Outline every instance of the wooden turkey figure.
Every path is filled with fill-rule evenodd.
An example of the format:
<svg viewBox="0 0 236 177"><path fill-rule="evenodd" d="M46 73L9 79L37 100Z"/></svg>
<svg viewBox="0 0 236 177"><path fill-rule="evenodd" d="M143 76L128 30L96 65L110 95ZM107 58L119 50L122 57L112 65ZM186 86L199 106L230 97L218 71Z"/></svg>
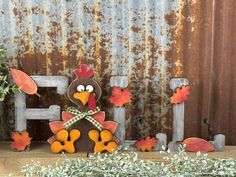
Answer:
<svg viewBox="0 0 236 177"><path fill-rule="evenodd" d="M63 148L67 147L68 142L61 142L65 140L71 139L69 132L73 130L72 136L74 132L79 132L78 136L74 142L74 149L66 151L72 153L79 151L80 152L96 152L100 147L96 149L97 145L95 144L106 144L109 142L96 142L103 137L99 137L99 131L102 136L104 134L105 130L111 132L111 136L109 140L111 146L116 146L117 139L113 135L117 128L118 124L113 121L105 121L105 112L100 110L99 106L97 106L97 102L100 98L102 94L101 88L97 82L92 78L94 74L94 68L88 68L87 64L82 64L79 69L77 69L74 71L76 78L69 86L67 90L67 95L70 101L74 103L77 107L70 107L62 112L62 121L58 121L50 122L49 125L52 131L55 135L47 141L53 146L55 152L61 152ZM107 136L103 139L107 139ZM66 137L62 136L66 135ZM98 132L98 134L95 133Z"/></svg>

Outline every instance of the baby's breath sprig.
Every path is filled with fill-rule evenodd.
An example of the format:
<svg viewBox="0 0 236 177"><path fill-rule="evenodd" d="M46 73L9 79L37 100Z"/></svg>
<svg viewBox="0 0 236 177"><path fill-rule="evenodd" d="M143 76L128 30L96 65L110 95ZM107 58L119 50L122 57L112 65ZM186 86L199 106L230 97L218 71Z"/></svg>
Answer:
<svg viewBox="0 0 236 177"><path fill-rule="evenodd" d="M236 159L212 159L208 158L207 154L196 153L194 157L188 155L182 147L179 152L175 154L171 153L168 151L163 151L161 152L164 156L162 163L157 163L150 161L146 161L138 159L138 153L134 152L124 151L116 151L111 154L94 154L89 156L89 158L68 159L60 163L58 160L55 165L44 166L37 162L33 162L27 165L22 168L22 172L25 176L30 177L86 177L148 177L156 176L169 177L177 177L184 176L188 177L195 176L236 176Z"/></svg>

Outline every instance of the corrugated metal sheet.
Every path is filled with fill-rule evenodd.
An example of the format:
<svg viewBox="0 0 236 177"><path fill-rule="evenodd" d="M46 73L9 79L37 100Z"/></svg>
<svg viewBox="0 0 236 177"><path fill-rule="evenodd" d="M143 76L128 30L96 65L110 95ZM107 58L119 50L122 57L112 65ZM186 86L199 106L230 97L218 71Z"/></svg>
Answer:
<svg viewBox="0 0 236 177"><path fill-rule="evenodd" d="M168 82L171 77L181 76L188 77L192 85L192 96L187 106L186 123L186 136L207 136L206 129L202 123L202 118L207 116L216 132L223 131L230 135L230 131L223 130L231 126L221 124L221 118L224 114L230 122L233 118L232 112L227 114L220 107L223 85L223 74L216 78L213 74L219 74L218 70L225 71L225 67L230 67L233 61L226 66L226 61L223 66L220 61L226 60L226 55L221 46L222 41L231 46L226 39L233 38L227 34L235 25L232 20L234 15L235 2L231 0L226 2L210 0L206 1L182 0L98 0L94 1L90 0L79 1L75 0L27 0L10 0L8 1L0 1L1 14L0 18L1 30L0 38L6 47L8 64L21 69L29 74L42 75L65 75L72 78L72 70L81 63L88 63L96 68L96 76L103 89L102 107L107 113L109 118L112 119L110 106L106 100L110 93L109 80L112 75L128 75L129 83L133 96L133 101L127 108L127 139L133 139L148 135L153 135L158 131L171 133L171 114L169 101L170 93ZM45 107L56 103L63 106L70 104L67 99L56 95L55 90L42 90L43 98L29 98L29 107ZM2 133L7 138L15 120L12 114L12 103L8 102L5 106L7 119L1 118L5 129ZM47 128L47 122L34 123L29 123L30 130L36 139L46 139L49 131L37 133L39 129ZM229 143L236 143L236 140L228 139ZM228 94L227 100L235 102ZM227 59L232 57L233 53L227 54ZM218 113L213 112L217 108ZM223 24L222 29L218 29ZM222 86L219 90L217 86ZM218 119L217 125L215 119ZM56 97L56 100L51 97Z"/></svg>

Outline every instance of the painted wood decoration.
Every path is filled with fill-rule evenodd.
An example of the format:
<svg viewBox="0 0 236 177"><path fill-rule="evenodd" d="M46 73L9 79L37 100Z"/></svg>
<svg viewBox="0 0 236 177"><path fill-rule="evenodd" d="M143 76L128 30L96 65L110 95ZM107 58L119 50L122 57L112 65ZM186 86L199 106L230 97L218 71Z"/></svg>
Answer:
<svg viewBox="0 0 236 177"><path fill-rule="evenodd" d="M214 140L209 142L212 143L214 145L215 151L223 151L225 147L225 135L221 134L218 134L214 136Z"/></svg>
<svg viewBox="0 0 236 177"><path fill-rule="evenodd" d="M49 123L50 128L55 135L48 140L51 145L52 152L57 153L63 151L63 150L70 153L78 152L94 152L96 153L104 151L112 152L112 150L116 150L118 146L118 139L113 135L117 128L118 123L114 121L105 121L105 112L101 111L97 103L100 98L102 94L101 88L96 81L92 78L94 74L94 70L92 67L88 67L86 64L82 64L79 69L75 70L76 79L71 82L67 90L67 95L71 102L73 102L77 107L69 107L64 111L62 113L62 121L53 121ZM73 143L69 143L71 146L65 149L64 143L62 144L59 142L66 140L65 136L62 138L57 133L63 131L66 135L70 134L66 131L71 131L74 130L78 130L80 134L77 139L74 139ZM108 142L108 145L104 148L96 144L103 144ZM103 136L105 131L110 132ZM110 141L114 139L117 140L110 143ZM99 134L100 134L102 143L100 141ZM91 131L94 132L96 133L91 133Z"/></svg>
<svg viewBox="0 0 236 177"><path fill-rule="evenodd" d="M157 132L156 137L158 140L158 142L155 148L153 148L157 151L162 151L164 147L165 150L167 147L167 135L164 133L158 133Z"/></svg>
<svg viewBox="0 0 236 177"><path fill-rule="evenodd" d="M79 130L75 129L73 129L68 132L68 130L63 129L59 131L58 131L55 136L56 140L51 145L51 151L54 153L58 153L62 151L64 151L70 153L74 153L75 151L74 142L80 138L81 134Z"/></svg>
<svg viewBox="0 0 236 177"><path fill-rule="evenodd" d="M115 134L120 140L122 145L126 144L125 143L126 135L126 126L125 111L125 107L115 107L114 105L113 109L114 113L114 119L119 125L116 133ZM110 86L113 87L126 88L128 85L128 77L126 76L112 76L110 80Z"/></svg>
<svg viewBox="0 0 236 177"><path fill-rule="evenodd" d="M48 108L27 108L26 105L26 97L25 93L16 93L15 96L15 130L20 132L26 130L27 120L59 120L60 118L60 106L56 105L52 105ZM57 92L62 95L66 93L66 91L68 84L68 78L64 76L31 76L32 78L36 83L38 87L55 87L57 88Z"/></svg>
<svg viewBox="0 0 236 177"><path fill-rule="evenodd" d="M169 142L168 147L170 150L178 150L178 146L180 146L175 142L181 141L185 140L184 139L184 102L183 102L179 104L174 104L173 107L173 129L172 140L173 141ZM188 80L185 78L174 78L170 80L170 88L175 92L176 89L189 84Z"/></svg>

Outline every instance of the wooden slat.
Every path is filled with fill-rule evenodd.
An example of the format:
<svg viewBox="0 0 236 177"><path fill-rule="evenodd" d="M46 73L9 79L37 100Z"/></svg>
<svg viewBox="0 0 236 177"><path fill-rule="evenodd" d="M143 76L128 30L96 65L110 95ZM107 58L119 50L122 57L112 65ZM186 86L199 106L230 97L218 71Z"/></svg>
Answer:
<svg viewBox="0 0 236 177"><path fill-rule="evenodd" d="M10 173L11 173L15 174L12 176L20 176L20 168L24 165L29 164L32 160L37 161L38 161L42 164L46 165L51 164L55 164L58 159L61 163L66 158L60 154L54 154L50 152L49 145L45 143L35 143L31 146L30 151L24 152L16 152L10 149L10 143L8 142L1 142L0 145L0 176L4 176ZM234 146L227 146L224 152L215 152L209 153L209 157L212 158L236 158L236 147ZM163 155L158 152L139 152L138 154L138 158L140 159L147 160L151 160L157 162L162 162ZM74 154L66 154L67 158L73 159L76 158L87 158L87 154L85 153L78 153ZM189 153L190 156L194 156L194 153Z"/></svg>

